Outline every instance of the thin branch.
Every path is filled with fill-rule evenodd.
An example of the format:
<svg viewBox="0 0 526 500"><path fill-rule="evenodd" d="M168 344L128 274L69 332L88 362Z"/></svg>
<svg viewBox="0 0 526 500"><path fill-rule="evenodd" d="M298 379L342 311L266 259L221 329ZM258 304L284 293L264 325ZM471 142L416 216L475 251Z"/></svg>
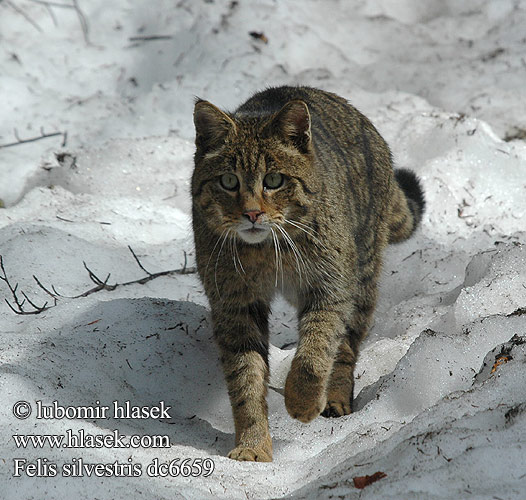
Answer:
<svg viewBox="0 0 526 500"><path fill-rule="evenodd" d="M52 19L53 23L55 27L58 27L58 22L55 15L53 10L51 6L47 4L46 3L45 7L49 14Z"/></svg>
<svg viewBox="0 0 526 500"><path fill-rule="evenodd" d="M148 275L150 276L153 274L146 270L142 264L133 250L129 244L128 247L128 248L132 254L140 268Z"/></svg>
<svg viewBox="0 0 526 500"><path fill-rule="evenodd" d="M40 0L31 0L32 2L50 7L67 8L72 9L76 8L74 6L70 4L66 4L55 2Z"/></svg>
<svg viewBox="0 0 526 500"><path fill-rule="evenodd" d="M18 130L14 129L14 135L16 139L16 142L5 144L0 145L0 149L15 146L22 144L33 142L52 137L63 136L63 141L62 146L65 146L67 136L67 132L61 132L45 133L42 127L41 130L41 135L39 136L27 139L21 139L18 134Z"/></svg>
<svg viewBox="0 0 526 500"><path fill-rule="evenodd" d="M72 223L75 221L68 219L64 218L58 215L56 215L56 218L59 220L66 222Z"/></svg>
<svg viewBox="0 0 526 500"><path fill-rule="evenodd" d="M18 283L13 287L7 276L4 265L2 256L0 254L0 279L5 282L9 289L15 305L11 304L5 297L5 302L14 313L20 315L30 315L39 314L47 310L56 305L56 298L54 306L48 306L48 302L45 302L43 306L38 306L27 296L25 292L20 291L24 298L25 299L21 301L18 295ZM28 310L23 307L26 301L31 305L33 309Z"/></svg>
<svg viewBox="0 0 526 500"><path fill-rule="evenodd" d="M76 11L83 34L84 40L87 45L91 45L89 38L89 25L85 15L78 4L78 0L72 0L73 4L66 4L57 2L41 0L31 0L32 2L46 6L47 9L52 13L52 7L61 8L73 9ZM54 22L56 18L52 15Z"/></svg>
<svg viewBox="0 0 526 500"><path fill-rule="evenodd" d="M3 275L0 275L0 279L6 282L14 301L15 306L5 299L11 310L17 314L37 314L56 306L59 299L77 299L89 296L102 290L109 291L113 291L118 288L138 284L144 284L157 278L164 276L176 274L182 275L189 274L193 274L197 271L195 267L187 267L187 255L184 251L184 264L182 268L152 273L145 268L131 246L127 246L140 269L147 274L145 277L121 283L108 284L111 274L109 272L104 281L100 278L83 262L84 267L87 272L90 279L95 285L93 288L89 289L82 293L74 296L67 296L58 292L54 285L51 285L51 289L47 287L33 274L33 278L40 289L55 300L52 306L45 302L43 306L38 306L31 301L24 292L20 292L25 299L21 302L17 294L18 284L13 287L7 278L3 263L2 257L0 254L0 269ZM33 310L28 310L23 307L26 301L33 307Z"/></svg>
<svg viewBox="0 0 526 500"><path fill-rule="evenodd" d="M37 31L42 32L43 32L42 28L27 14L20 8L15 4L9 0L6 0L6 4L8 5L25 18Z"/></svg>
<svg viewBox="0 0 526 500"><path fill-rule="evenodd" d="M84 268L86 269L90 278L94 283L98 285L102 285L104 284L88 267L85 261L83 261ZM109 274L106 280L109 279Z"/></svg>
<svg viewBox="0 0 526 500"><path fill-rule="evenodd" d="M73 0L73 6L77 13L83 34L86 45L91 45L88 34L89 32L89 26L85 16L78 3L78 0Z"/></svg>
<svg viewBox="0 0 526 500"><path fill-rule="evenodd" d="M133 42L136 41L149 41L164 40L168 40L173 39L173 35L151 35L149 36L137 36L129 37L129 41Z"/></svg>
<svg viewBox="0 0 526 500"><path fill-rule="evenodd" d="M9 302L5 297L4 299L6 303L12 311L16 314L20 314L20 312L15 309ZM33 314L37 314L36 312Z"/></svg>
<svg viewBox="0 0 526 500"><path fill-rule="evenodd" d="M187 255L186 251L183 250L184 258L184 262L182 270L183 275L184 274L186 270L187 266Z"/></svg>
<svg viewBox="0 0 526 500"><path fill-rule="evenodd" d="M47 301L45 302L43 306L38 306L27 296L25 292L21 291L22 294L29 304L36 310L40 309L45 310L48 303Z"/></svg>
<svg viewBox="0 0 526 500"><path fill-rule="evenodd" d="M57 27L58 23L55 15L53 11L52 6L63 7L72 7L73 6L61 4L54 4L53 2L49 2L41 0L29 0L35 3L36 3L44 6L52 19L54 26Z"/></svg>
<svg viewBox="0 0 526 500"><path fill-rule="evenodd" d="M60 295L56 290L54 286L52 286L52 288L53 292L52 292L45 287L38 279L34 274L33 278L36 282L38 286L54 299L56 306L57 298L61 296Z"/></svg>

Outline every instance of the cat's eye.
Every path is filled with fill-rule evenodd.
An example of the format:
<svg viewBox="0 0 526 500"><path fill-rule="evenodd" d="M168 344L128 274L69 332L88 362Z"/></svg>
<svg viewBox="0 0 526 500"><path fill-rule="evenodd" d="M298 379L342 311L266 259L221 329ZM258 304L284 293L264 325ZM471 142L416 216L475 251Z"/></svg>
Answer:
<svg viewBox="0 0 526 500"><path fill-rule="evenodd" d="M263 182L265 188L270 189L276 189L282 186L284 181L284 177L281 173L275 172L273 172L266 175Z"/></svg>
<svg viewBox="0 0 526 500"><path fill-rule="evenodd" d="M238 189L239 185L239 181L236 175L231 173L224 173L220 178L220 183L223 188L230 191L234 191Z"/></svg>

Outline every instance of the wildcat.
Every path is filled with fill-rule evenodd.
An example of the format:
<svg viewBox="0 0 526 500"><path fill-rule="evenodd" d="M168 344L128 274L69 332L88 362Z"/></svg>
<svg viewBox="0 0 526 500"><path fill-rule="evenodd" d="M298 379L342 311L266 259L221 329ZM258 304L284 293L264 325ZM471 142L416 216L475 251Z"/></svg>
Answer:
<svg viewBox="0 0 526 500"><path fill-rule="evenodd" d="M320 415L336 417L352 413L354 371L360 342L366 335L375 306L383 251L387 244L402 241L410 236L423 216L424 196L416 175L407 169L393 170L390 149L369 120L340 96L313 88L284 86L257 93L232 113L225 113L207 101L197 99L194 112L196 139L195 165L192 181L192 211L197 267L211 307L215 338L219 348L235 422L235 446L228 457L243 461L272 461L272 443L268 425L266 397L269 374L268 355L268 319L272 297L279 291L298 309L299 342L285 385L285 404L290 416L306 423Z"/></svg>

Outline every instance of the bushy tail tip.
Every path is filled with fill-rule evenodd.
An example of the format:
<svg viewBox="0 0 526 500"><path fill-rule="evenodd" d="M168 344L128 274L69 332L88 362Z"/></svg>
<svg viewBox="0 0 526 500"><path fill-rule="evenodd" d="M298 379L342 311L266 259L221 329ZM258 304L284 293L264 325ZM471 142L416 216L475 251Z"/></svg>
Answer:
<svg viewBox="0 0 526 500"><path fill-rule="evenodd" d="M414 229L421 220L425 209L425 198L423 189L419 180L415 173L413 171L406 169L398 169L394 171L396 180L403 191L407 198L409 208L413 216L414 222Z"/></svg>

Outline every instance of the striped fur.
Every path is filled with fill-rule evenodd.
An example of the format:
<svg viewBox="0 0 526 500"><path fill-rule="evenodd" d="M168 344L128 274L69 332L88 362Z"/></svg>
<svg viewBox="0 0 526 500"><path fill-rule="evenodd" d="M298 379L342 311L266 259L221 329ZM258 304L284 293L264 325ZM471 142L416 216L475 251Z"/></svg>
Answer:
<svg viewBox="0 0 526 500"><path fill-rule="evenodd" d="M330 93L308 87L278 87L256 94L233 113L225 113L206 101L198 100L195 107L196 144L195 167L192 179L193 223L198 271L211 306L215 333L232 407L236 431L236 446L228 455L236 460L272 461L272 445L268 427L266 398L269 373L268 358L268 318L271 300L279 290L298 310L299 343L285 386L285 404L290 416L307 423L319 415L335 417L351 413L354 381L353 374L360 342L366 335L375 306L383 251L387 244L401 241L410 236L421 219L424 206L423 192L415 175L409 170L393 170L389 148L370 121L342 98ZM266 184L268 172L282 174L283 184L273 189ZM238 186L228 190L222 180L225 174L237 176Z"/></svg>

